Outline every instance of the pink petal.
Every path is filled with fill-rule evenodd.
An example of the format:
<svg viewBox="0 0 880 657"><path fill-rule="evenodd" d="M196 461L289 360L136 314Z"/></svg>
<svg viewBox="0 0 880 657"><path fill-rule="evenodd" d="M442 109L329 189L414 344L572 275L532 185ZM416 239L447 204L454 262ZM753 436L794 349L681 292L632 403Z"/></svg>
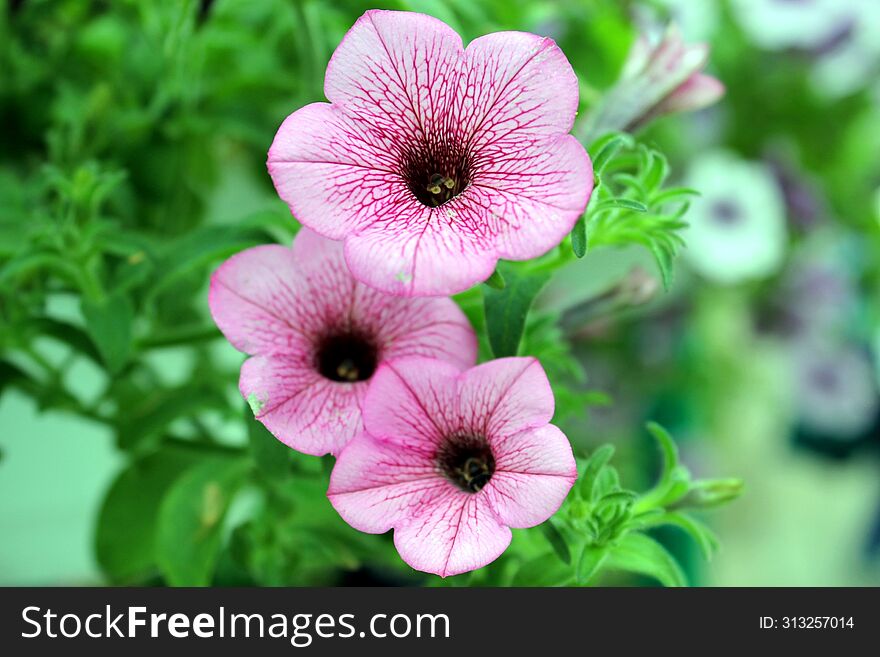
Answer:
<svg viewBox="0 0 880 657"><path fill-rule="evenodd" d="M495 560L508 546L512 537L510 529L502 524L484 496L461 491L450 485L432 489L430 497L421 499L414 515L403 524L395 527L394 542L402 558L413 568L445 577L480 568Z"/></svg>
<svg viewBox="0 0 880 657"><path fill-rule="evenodd" d="M297 351L305 349L309 341L301 325L295 302L296 292L293 286L296 279L294 258L290 249L275 244L251 248L233 256L223 263L213 275L209 292L209 306L215 322L230 342L240 351L251 354L279 351Z"/></svg>
<svg viewBox="0 0 880 657"><path fill-rule="evenodd" d="M409 206L400 208L356 235L350 235L345 244L346 260L354 276L366 284L391 294L403 296L434 296L458 293L489 277L494 270L497 260L492 236L486 234L491 218L486 218L483 211L475 212L473 206L466 202L463 194L438 208L428 208L414 200Z"/></svg>
<svg viewBox="0 0 880 657"><path fill-rule="evenodd" d="M408 518L423 501L431 498L436 490L451 487L450 483L437 474L433 461L430 457L376 439L364 432L350 441L338 457L331 474L328 496L331 503L345 521L358 530L370 533L383 533Z"/></svg>
<svg viewBox="0 0 880 657"><path fill-rule="evenodd" d="M491 443L496 460L496 469L489 483L480 494L485 494L503 524L513 527L531 527L541 523L554 514L561 505L577 477L576 463L568 439L555 425L543 425Z"/></svg>
<svg viewBox="0 0 880 657"><path fill-rule="evenodd" d="M454 91L463 44L459 35L442 21L419 13L370 10L357 20L335 51L328 65L325 80L325 95L332 102L342 107L346 114L376 127L378 131L403 139L436 134L438 130L454 127L446 124L448 100Z"/></svg>
<svg viewBox="0 0 880 657"><path fill-rule="evenodd" d="M332 239L341 239L351 232L370 224L405 201L409 201L411 194L396 172L396 148L390 140L394 136L375 131L369 123L355 123L337 108L325 103L315 103L306 106L287 117L279 129L269 151L267 166L279 196L287 202L295 216L303 223Z"/></svg>
<svg viewBox="0 0 880 657"><path fill-rule="evenodd" d="M703 74L695 74L678 87L655 107L652 114L657 115L685 111L693 111L707 107L718 101L725 93L725 86L714 77Z"/></svg>
<svg viewBox="0 0 880 657"><path fill-rule="evenodd" d="M300 452L314 455L337 454L348 441L362 430L360 401L367 383L337 383L324 378L317 372L307 352L293 354L277 354L250 358L242 366L239 388L243 397L249 402L257 418L281 441Z"/></svg>
<svg viewBox="0 0 880 657"><path fill-rule="evenodd" d="M550 138L532 147L506 154L500 154L483 164L473 182L473 192L467 195L483 208L483 216L496 218L499 223L495 243L498 256L513 260L525 260L541 256L557 245L571 230L586 208L593 188L593 174L591 161L580 143L573 136L565 134Z"/></svg>
<svg viewBox="0 0 880 657"><path fill-rule="evenodd" d="M459 388L460 417L466 428L484 433L489 439L493 446L509 436L527 429L547 424L552 418L554 411L554 397L547 377L539 362L533 358L502 358L485 363L466 371L461 377Z"/></svg>
<svg viewBox="0 0 880 657"><path fill-rule="evenodd" d="M521 32L501 32L483 36L470 43L465 52L465 61L454 110L461 118L462 131L477 150L490 145L499 152L522 149L529 141L535 142L541 138L570 132L577 111L579 98L578 81L565 55L551 39Z"/></svg>
<svg viewBox="0 0 880 657"><path fill-rule="evenodd" d="M455 302L447 298L432 298L408 299L387 295L364 285L358 285L352 308L352 315L360 318L359 323L381 337L381 358L385 360L414 356L437 358L463 368L475 365L477 354L477 338L467 318Z"/></svg>
<svg viewBox="0 0 880 657"><path fill-rule="evenodd" d="M397 361L390 361L383 364L373 376L364 404L364 422L367 432L380 439L397 445L402 449L410 449L428 455L433 455L441 438L446 435L454 424L454 413L456 397L456 378L461 370L450 364L435 359L417 358L407 358Z"/></svg>

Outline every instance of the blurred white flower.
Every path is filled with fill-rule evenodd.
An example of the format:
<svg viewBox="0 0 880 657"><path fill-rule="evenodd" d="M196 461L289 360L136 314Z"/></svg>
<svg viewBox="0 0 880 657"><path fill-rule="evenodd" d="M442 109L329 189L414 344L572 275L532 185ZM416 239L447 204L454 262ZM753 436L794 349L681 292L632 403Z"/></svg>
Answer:
<svg viewBox="0 0 880 657"><path fill-rule="evenodd" d="M825 95L835 97L845 95L857 91L880 76L880 0L849 0L838 4L845 5L851 13L839 29L836 38L829 42L817 53L819 57L812 72L811 80L816 90Z"/></svg>
<svg viewBox="0 0 880 657"><path fill-rule="evenodd" d="M813 342L803 343L794 353L795 395L796 410L803 426L809 430L822 435L843 440L858 438L871 428L880 409L880 399L872 367L866 351L852 346Z"/></svg>
<svg viewBox="0 0 880 657"><path fill-rule="evenodd" d="M848 0L731 0L730 4L737 20L750 40L760 47L773 50L796 48L810 49L822 46L846 25L851 14Z"/></svg>
<svg viewBox="0 0 880 657"><path fill-rule="evenodd" d="M717 151L704 154L693 161L687 177L687 184L700 192L701 196L695 199L685 219L689 224L683 235L687 243L684 255L692 267L703 276L718 283L730 284L765 277L776 272L782 264L787 238L784 204L781 192L770 169L764 164L746 161L731 153Z"/></svg>

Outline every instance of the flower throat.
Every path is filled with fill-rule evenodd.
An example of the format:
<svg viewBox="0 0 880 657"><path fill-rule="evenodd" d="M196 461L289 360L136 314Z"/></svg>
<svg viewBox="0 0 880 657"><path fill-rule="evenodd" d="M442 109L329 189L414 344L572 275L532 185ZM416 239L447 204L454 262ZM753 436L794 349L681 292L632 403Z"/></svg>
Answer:
<svg viewBox="0 0 880 657"><path fill-rule="evenodd" d="M467 434L457 434L446 439L435 456L435 461L438 467L445 477L464 491L472 493L479 492L490 480L495 471L496 464L494 456L487 440L482 436Z"/></svg>
<svg viewBox="0 0 880 657"><path fill-rule="evenodd" d="M363 334L355 332L344 332L329 335L319 342L316 354L316 366L321 375L332 381L353 383L368 380L375 371L378 361L378 353L373 341Z"/></svg>

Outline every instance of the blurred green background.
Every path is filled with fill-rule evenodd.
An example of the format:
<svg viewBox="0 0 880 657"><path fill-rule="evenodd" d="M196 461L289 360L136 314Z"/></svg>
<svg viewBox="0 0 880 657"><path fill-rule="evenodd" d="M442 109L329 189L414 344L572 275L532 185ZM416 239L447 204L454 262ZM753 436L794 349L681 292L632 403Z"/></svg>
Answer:
<svg viewBox="0 0 880 657"><path fill-rule="evenodd" d="M578 450L611 441L618 447L618 465L629 482L649 482L656 462L642 423L655 418L671 429L691 470L743 477L747 487L741 500L710 516L723 550L706 566L678 536L667 537L695 583L706 585L879 585L880 566L880 4L872 0L786 2L782 0L542 1L512 0L372 3L293 0L186 2L7 0L0 10L0 444L0 584L158 583L175 568L153 555L152 542L180 540L174 534L154 537L161 499L173 486L183 498L205 460L225 464L253 445L254 422L247 420L236 386L241 357L218 335L206 310L207 278L224 257L256 243L291 240L295 226L265 172L266 151L283 117L322 96L323 70L336 44L359 15L376 6L425 12L445 20L468 41L487 32L516 28L554 37L581 80L583 112L614 82L636 33L646 24L676 19L688 41L707 41L713 47L708 70L728 87L722 102L698 113L658 120L639 137L668 155L674 178L703 192L689 213L688 249L676 264L676 282L668 294L653 290L657 274L646 250L600 248L562 272L539 300L540 311L557 319L589 378L586 386L610 401L565 419L564 427ZM225 547L206 582L271 584L360 583L365 566L388 582L403 576L384 537L365 537L347 529L320 505L322 490L290 490L258 481L217 502L227 513L215 536ZM647 303L607 303L634 276L653 293ZM284 455L290 471L320 480L327 462ZM526 352L545 358L549 348L526 336Z"/></svg>

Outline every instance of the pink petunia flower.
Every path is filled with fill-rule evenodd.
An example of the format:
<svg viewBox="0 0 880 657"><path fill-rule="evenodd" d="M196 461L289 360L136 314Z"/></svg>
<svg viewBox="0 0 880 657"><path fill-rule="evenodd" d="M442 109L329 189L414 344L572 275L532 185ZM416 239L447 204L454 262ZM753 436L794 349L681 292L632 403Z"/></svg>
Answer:
<svg viewBox="0 0 880 657"><path fill-rule="evenodd" d="M542 366L533 358L508 358L491 361L463 372L447 362L415 358L386 362L375 375L368 391L364 415L365 431L351 441L339 457L332 472L328 498L347 523L364 532L383 533L394 527L394 542L402 558L416 569L445 576L476 569L494 561L511 541L511 528L533 527L550 517L560 506L577 477L575 462L567 437L550 422L554 411L554 398Z"/></svg>
<svg viewBox="0 0 880 657"><path fill-rule="evenodd" d="M464 48L460 36L439 20L416 13L369 10L356 22L336 50L326 71L325 96L332 102L309 104L291 115L282 123L268 154L268 168L278 193L301 222L333 240L345 240L345 259L358 281L400 296L427 296L457 293L491 276L498 259L525 260L545 254L568 234L587 204L593 185L591 162L582 146L569 134L578 105L578 82L564 54L551 39L518 32L501 32L480 37Z"/></svg>
<svg viewBox="0 0 880 657"><path fill-rule="evenodd" d="M450 299L405 299L384 294L353 279L344 262L341 244L325 239L307 229L301 229L291 248L275 245L257 246L230 257L213 275L209 295L210 310L221 331L238 350L254 356L243 363L239 387L257 417L279 440L299 451L313 455L335 454L362 429L362 405L369 379L384 360L404 356L421 356L442 359L463 367L475 364L477 344L474 332L458 306Z"/></svg>
<svg viewBox="0 0 880 657"><path fill-rule="evenodd" d="M608 132L620 130L632 133L658 117L674 113L694 111L712 105L724 95L725 87L717 79L701 72L707 62L710 50L708 45L703 43L691 44L685 43L678 29L673 23L659 39L650 30L639 34L630 50L619 80L585 118L584 139L592 140Z"/></svg>

